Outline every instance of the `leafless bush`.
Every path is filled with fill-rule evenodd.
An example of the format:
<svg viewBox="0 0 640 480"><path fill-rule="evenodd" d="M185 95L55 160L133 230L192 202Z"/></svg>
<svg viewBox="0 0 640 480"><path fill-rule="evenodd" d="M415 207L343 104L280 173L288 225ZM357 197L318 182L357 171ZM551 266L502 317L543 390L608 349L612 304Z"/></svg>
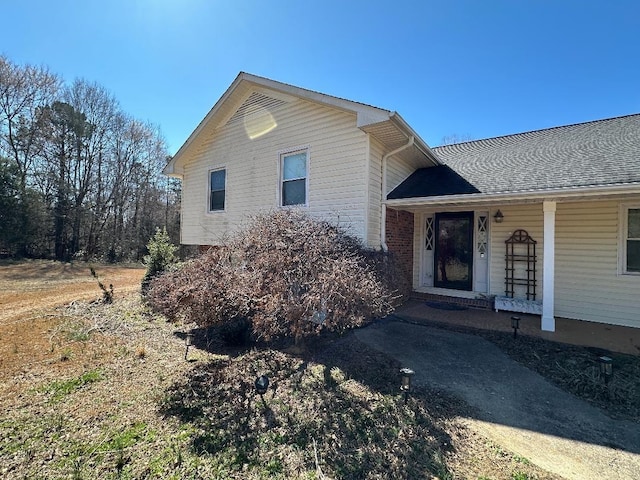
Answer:
<svg viewBox="0 0 640 480"><path fill-rule="evenodd" d="M184 265L181 269L166 273L152 282L148 297L150 305L172 319L181 319L194 322L202 327L219 325L245 318L249 320L255 335L268 340L278 337L290 336L298 340L323 330L338 331L363 324L373 318L386 315L392 310L393 294L384 278L393 278L387 265L390 260L374 259L375 255L365 249L357 239L348 236L336 226L315 220L301 212L293 210L283 210L255 217L247 228L223 246L213 249ZM376 266L385 266L384 272Z"/></svg>

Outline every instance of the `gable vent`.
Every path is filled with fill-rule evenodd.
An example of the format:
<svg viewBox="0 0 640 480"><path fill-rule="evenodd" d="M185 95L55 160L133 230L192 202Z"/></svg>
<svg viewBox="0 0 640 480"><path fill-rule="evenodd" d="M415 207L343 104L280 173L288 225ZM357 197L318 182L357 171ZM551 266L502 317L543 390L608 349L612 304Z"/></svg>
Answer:
<svg viewBox="0 0 640 480"><path fill-rule="evenodd" d="M230 125L239 121L242 119L255 113L267 111L285 104L283 100L273 98L254 91L249 97L238 109L225 125Z"/></svg>

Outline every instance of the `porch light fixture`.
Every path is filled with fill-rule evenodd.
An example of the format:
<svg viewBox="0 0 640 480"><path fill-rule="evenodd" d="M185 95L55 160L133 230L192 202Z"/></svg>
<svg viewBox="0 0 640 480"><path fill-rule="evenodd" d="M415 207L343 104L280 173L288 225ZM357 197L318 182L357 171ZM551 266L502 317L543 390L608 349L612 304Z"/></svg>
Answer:
<svg viewBox="0 0 640 480"><path fill-rule="evenodd" d="M404 393L405 403L406 405L408 398L409 394L412 389L412 378L416 372L410 369L405 367L400 370L401 381L400 390Z"/></svg>
<svg viewBox="0 0 640 480"><path fill-rule="evenodd" d="M500 209L498 209L496 213L495 213L493 217L495 222L498 223L502 223L504 219L504 215L502 213Z"/></svg>
<svg viewBox="0 0 640 480"><path fill-rule="evenodd" d="M513 329L513 337L514 339L517 338L517 330L519 329L520 317L518 316L512 316L511 319L511 326Z"/></svg>
<svg viewBox="0 0 640 480"><path fill-rule="evenodd" d="M600 373L603 378L607 386L613 374L612 363L612 358L605 356L601 356L598 360L600 369Z"/></svg>
<svg viewBox="0 0 640 480"><path fill-rule="evenodd" d="M185 351L185 355L184 357L185 361L187 360L188 356L189 347L193 345L194 332L187 332L185 336L185 347L186 347Z"/></svg>

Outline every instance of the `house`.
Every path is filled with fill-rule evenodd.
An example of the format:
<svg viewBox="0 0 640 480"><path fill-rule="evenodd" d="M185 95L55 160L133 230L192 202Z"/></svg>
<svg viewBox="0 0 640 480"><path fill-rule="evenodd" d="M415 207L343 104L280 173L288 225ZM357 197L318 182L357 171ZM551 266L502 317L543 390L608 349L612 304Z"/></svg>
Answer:
<svg viewBox="0 0 640 480"><path fill-rule="evenodd" d="M640 114L432 148L396 113L241 72L165 168L163 173L183 179L181 243L204 246L219 244L252 214L265 209L301 208L316 217L341 225L371 248L390 249L404 266L416 296L442 296L475 305L494 305L499 309L541 314L541 329L554 332L556 316L640 328Z"/></svg>

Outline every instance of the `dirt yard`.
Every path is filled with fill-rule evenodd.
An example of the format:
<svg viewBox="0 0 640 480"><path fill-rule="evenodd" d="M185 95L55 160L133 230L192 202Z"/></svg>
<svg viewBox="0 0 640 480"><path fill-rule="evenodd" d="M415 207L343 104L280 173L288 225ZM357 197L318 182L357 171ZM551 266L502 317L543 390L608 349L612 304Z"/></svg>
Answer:
<svg viewBox="0 0 640 480"><path fill-rule="evenodd" d="M93 266L101 282L107 286L114 285L114 297L122 298L139 289L141 280L145 270L141 268L126 268L115 266L92 265L81 263L74 264L44 261L30 261L26 262L0 264L0 379L30 365L47 362L59 354L55 350L56 333L63 316L56 308L76 302L100 299L102 294L95 279L90 275L90 267Z"/></svg>

